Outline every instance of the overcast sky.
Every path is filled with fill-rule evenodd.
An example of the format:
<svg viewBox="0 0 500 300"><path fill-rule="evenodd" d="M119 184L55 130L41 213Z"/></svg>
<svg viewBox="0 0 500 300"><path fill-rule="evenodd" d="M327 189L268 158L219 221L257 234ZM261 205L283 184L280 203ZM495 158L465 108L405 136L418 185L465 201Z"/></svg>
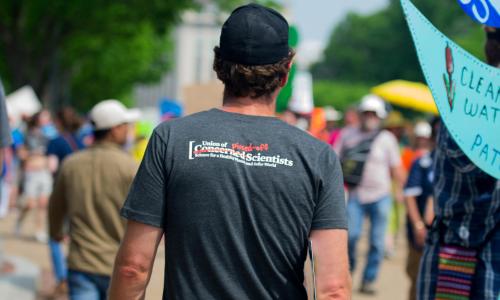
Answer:
<svg viewBox="0 0 500 300"><path fill-rule="evenodd" d="M342 20L347 14L352 11L365 14L381 9L387 5L388 0L281 0L291 6L291 21L298 26L301 37L302 44L299 50L300 59L307 61L316 59L321 52L321 48L327 43L332 30L336 24Z"/></svg>
<svg viewBox="0 0 500 300"><path fill-rule="evenodd" d="M343 19L348 12L353 11L361 13L369 13L382 8L387 5L388 0L288 0L288 3L291 5L293 22L297 24L304 39L309 40L327 40L334 25Z"/></svg>

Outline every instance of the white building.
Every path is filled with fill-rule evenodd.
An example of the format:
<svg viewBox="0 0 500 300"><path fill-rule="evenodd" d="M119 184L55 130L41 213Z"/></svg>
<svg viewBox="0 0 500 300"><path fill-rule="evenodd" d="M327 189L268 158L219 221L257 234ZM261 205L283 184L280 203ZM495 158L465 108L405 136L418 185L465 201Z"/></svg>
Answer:
<svg viewBox="0 0 500 300"><path fill-rule="evenodd" d="M181 18L182 22L174 31L173 35L174 48L172 69L163 77L159 83L151 85L138 85L134 91L134 98L138 107L148 107L157 106L158 100L165 97L183 103L184 99L183 91L186 87L197 85L209 84L217 81L216 74L212 69L213 61L213 48L219 44L219 38L223 17L213 5L205 4L200 11L188 11L183 14Z"/></svg>

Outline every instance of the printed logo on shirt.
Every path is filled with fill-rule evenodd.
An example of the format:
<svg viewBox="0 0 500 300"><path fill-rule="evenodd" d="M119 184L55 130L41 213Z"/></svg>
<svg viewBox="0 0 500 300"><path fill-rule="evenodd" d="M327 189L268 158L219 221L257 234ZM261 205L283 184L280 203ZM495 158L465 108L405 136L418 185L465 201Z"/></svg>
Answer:
<svg viewBox="0 0 500 300"><path fill-rule="evenodd" d="M199 142L195 141L189 141L189 160L204 158L215 159L223 159L232 160L238 163L244 164L248 166L259 167L273 167L282 166L291 167L295 164L293 160L283 157L280 155L270 155L266 153L269 151L269 144L253 144L245 145L238 143L219 142L209 141L203 141Z"/></svg>

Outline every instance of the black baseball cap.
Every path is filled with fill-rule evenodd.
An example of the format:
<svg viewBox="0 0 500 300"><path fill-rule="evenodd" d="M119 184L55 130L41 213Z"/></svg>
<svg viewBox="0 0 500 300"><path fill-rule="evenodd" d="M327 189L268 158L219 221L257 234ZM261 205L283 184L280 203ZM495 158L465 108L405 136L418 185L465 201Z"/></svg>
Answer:
<svg viewBox="0 0 500 300"><path fill-rule="evenodd" d="M246 65L264 65L276 63L288 56L290 50L288 42L289 28L287 21L281 14L274 10L257 4L249 4L236 8L223 25L220 40L220 48L219 52L221 59L235 63Z"/></svg>

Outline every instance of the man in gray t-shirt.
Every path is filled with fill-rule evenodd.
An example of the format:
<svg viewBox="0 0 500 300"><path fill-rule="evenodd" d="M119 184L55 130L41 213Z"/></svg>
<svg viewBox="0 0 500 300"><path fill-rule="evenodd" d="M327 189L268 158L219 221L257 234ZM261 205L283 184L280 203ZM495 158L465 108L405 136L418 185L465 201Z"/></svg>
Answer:
<svg viewBox="0 0 500 300"><path fill-rule="evenodd" d="M128 219L127 229L116 260L110 291L110 299L135 299L143 296L152 268L157 247L164 233L166 263L163 299L269 299L306 300L307 296L304 286L304 268L309 238L312 242L316 260L316 287L319 300L327 295L342 299L350 299L350 279L347 254L347 223L341 166L336 155L329 146L274 117L276 98L287 79L294 52L288 46L288 25L285 19L275 11L252 3L235 10L223 26L219 47L215 48L214 70L225 85L223 109L214 109L162 124L155 129L122 211L122 216Z"/></svg>

